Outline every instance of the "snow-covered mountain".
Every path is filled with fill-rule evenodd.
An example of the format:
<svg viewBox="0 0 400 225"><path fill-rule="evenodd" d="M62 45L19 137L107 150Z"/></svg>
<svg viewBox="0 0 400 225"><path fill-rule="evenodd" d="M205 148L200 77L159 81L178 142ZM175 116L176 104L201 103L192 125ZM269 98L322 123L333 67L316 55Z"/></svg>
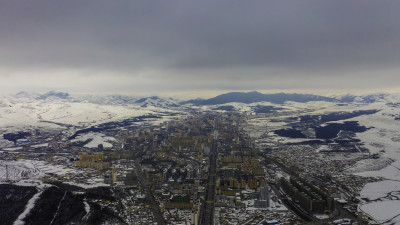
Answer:
<svg viewBox="0 0 400 225"><path fill-rule="evenodd" d="M336 96L336 100L337 99L343 102L349 103L353 102L360 103L368 103L381 102L389 99L395 95L391 94L393 95L387 94L379 93L377 94L373 94L361 95L355 96L357 95L348 94L341 96Z"/></svg>
<svg viewBox="0 0 400 225"><path fill-rule="evenodd" d="M116 95L76 95L78 96L73 96L73 98L80 102L90 103L108 105L121 105L134 104L136 103L134 102L140 98L136 96Z"/></svg>
<svg viewBox="0 0 400 225"><path fill-rule="evenodd" d="M147 97L141 98L134 102L139 105L140 103L141 107L145 107L149 106L166 108L169 107L179 107L179 103L175 100L171 98L164 98L156 96L150 96L152 97Z"/></svg>
<svg viewBox="0 0 400 225"><path fill-rule="evenodd" d="M33 100L34 99L38 99L40 96L40 94L34 93L30 93L23 91L19 92L17 94L13 95L14 98L21 99L29 99Z"/></svg>
<svg viewBox="0 0 400 225"><path fill-rule="evenodd" d="M264 94L256 91L250 92L231 92L207 99L195 99L182 102L176 99L158 96L143 96L121 95L70 95L70 93L51 91L44 94L32 93L22 91L14 95L4 96L0 97L0 106L7 106L10 104L25 102L35 102L39 101L44 102L70 102L91 103L101 105L136 105L142 107L153 107L166 108L177 107L188 104L195 105L220 105L232 103L238 103L249 104L262 102L276 104L282 104L286 102L297 102L302 103L318 101L325 102L348 103L363 103L368 104L377 102L396 103L400 102L400 94L393 94L381 93L360 95L348 94L326 96L310 94L290 94L286 93Z"/></svg>
<svg viewBox="0 0 400 225"><path fill-rule="evenodd" d="M50 91L46 93L42 94L28 92L22 91L10 96L12 97L17 101L25 101L44 100L58 100L62 99L67 100L72 100L74 99L70 97L69 93L64 92Z"/></svg>
<svg viewBox="0 0 400 225"><path fill-rule="evenodd" d="M79 96L74 96L74 99L80 102L85 102L97 104L112 105L136 105L142 107L150 107L148 106L155 107L164 108L179 107L179 101L171 98L167 98L155 96L147 97L132 96L122 95L81 95Z"/></svg>
<svg viewBox="0 0 400 225"><path fill-rule="evenodd" d="M53 98L64 99L68 99L70 98L69 93L61 92L52 91L48 92L44 94L39 96L38 99L44 99Z"/></svg>
<svg viewBox="0 0 400 225"><path fill-rule="evenodd" d="M52 91L45 94L38 94L25 92L21 92L14 95L6 95L0 96L0 132L3 133L43 127L54 129L64 129L67 127L87 127L103 123L112 122L145 115L156 115L160 113L171 112L175 112L175 109L171 109L174 103L171 99L157 98L146 98L142 101L138 102L141 98L133 96L122 96L118 95L104 96L79 96L77 97L71 96L67 93L57 92Z"/></svg>
<svg viewBox="0 0 400 225"><path fill-rule="evenodd" d="M25 126L37 126L45 122L49 122L77 126L85 126L118 120L130 117L168 111L181 110L180 106L184 104L190 103L198 105L206 105L212 109L223 110L240 107L241 111L268 112L271 110L279 110L281 107L289 109L295 103L309 103L320 105L324 102L333 106L337 104L344 103L350 104L355 103L372 104L376 103L396 105L400 104L400 95L392 94L379 94L359 96L351 95L334 96L328 97L315 95L283 94L272 94L266 95L258 92L240 93L242 92L231 93L204 100L195 100L187 102L180 102L174 99L156 96L145 97L121 95L106 95L102 96L90 95L85 95L75 96L62 92L53 91L43 94L22 92L12 95L8 95L0 96L0 129L6 127L10 128ZM279 103L271 103L272 99Z"/></svg>
<svg viewBox="0 0 400 225"><path fill-rule="evenodd" d="M277 104L282 104L288 101L299 102L321 101L334 102L339 100L332 98L318 95L308 94L293 94L283 93L269 94L265 94L255 91L251 92L232 92L220 95L209 99L191 100L182 103L189 103L195 105L211 105L224 104L233 102L244 103L248 104L258 102L269 102Z"/></svg>
<svg viewBox="0 0 400 225"><path fill-rule="evenodd" d="M269 94L265 94L255 91L251 92L232 92L224 94L219 95L215 97L207 99L195 99L182 102L180 104L190 104L199 106L204 105L222 105L232 103L241 103L248 104L266 102L264 103L280 104L284 104L287 102L295 102L299 103L316 102L350 103L362 103L369 104L378 102L395 103L400 102L400 94L394 94L380 93L359 95L349 94L326 96L311 94L282 93Z"/></svg>

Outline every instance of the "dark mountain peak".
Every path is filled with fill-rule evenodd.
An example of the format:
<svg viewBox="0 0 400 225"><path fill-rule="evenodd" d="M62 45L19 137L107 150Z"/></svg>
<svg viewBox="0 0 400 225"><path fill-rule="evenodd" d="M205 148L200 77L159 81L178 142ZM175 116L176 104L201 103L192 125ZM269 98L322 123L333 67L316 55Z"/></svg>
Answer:
<svg viewBox="0 0 400 225"><path fill-rule="evenodd" d="M151 96L149 97L144 97L139 99L134 102L137 103L141 103L151 100L157 101L156 100L162 101L164 100L157 96Z"/></svg>
<svg viewBox="0 0 400 225"><path fill-rule="evenodd" d="M295 94L297 93L291 94L285 93L265 94L255 91L250 92L232 92L219 95L213 98L200 100L192 100L182 103L184 104L188 103L196 105L212 105L223 104L233 102L238 102L247 104L257 102L269 102L277 104L282 104L287 101L301 102L318 101L328 101L330 102L337 101L336 99L317 95L307 94Z"/></svg>
<svg viewBox="0 0 400 225"><path fill-rule="evenodd" d="M38 97L38 99L46 99L50 97L54 97L62 99L67 99L69 98L69 94L65 92L58 92L54 91L50 91Z"/></svg>
<svg viewBox="0 0 400 225"><path fill-rule="evenodd" d="M136 99L135 103L142 103L146 101L148 99L146 98L142 98L137 100Z"/></svg>
<svg viewBox="0 0 400 225"><path fill-rule="evenodd" d="M18 92L18 93L14 95L14 97L19 98L31 98L32 96L33 95L29 93L24 91L20 91L22 92Z"/></svg>

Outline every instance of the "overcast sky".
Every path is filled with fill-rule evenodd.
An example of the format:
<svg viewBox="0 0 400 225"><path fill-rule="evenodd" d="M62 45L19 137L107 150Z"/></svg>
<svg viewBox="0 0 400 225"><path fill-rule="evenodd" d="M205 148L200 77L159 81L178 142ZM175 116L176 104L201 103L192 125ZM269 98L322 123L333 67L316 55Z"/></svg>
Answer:
<svg viewBox="0 0 400 225"><path fill-rule="evenodd" d="M154 0L135 1L131 0L46 0L3 0L0 4L0 90L10 92L16 92L22 90L42 92L52 90L72 92L111 93L145 93L228 90L311 89L394 89L400 87L400 1L336 0L291 0L228 1Z"/></svg>

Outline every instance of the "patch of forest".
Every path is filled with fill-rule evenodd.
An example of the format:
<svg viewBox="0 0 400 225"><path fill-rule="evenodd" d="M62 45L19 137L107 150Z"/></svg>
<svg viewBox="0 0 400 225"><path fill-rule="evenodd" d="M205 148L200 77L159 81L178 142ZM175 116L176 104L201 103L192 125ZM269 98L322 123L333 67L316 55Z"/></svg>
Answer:
<svg viewBox="0 0 400 225"><path fill-rule="evenodd" d="M282 137L295 138L306 138L306 136L299 130L298 130L291 128L287 128L289 129L283 129L275 130L274 133Z"/></svg>
<svg viewBox="0 0 400 225"><path fill-rule="evenodd" d="M15 145L18 139L23 139L29 136L31 136L31 133L29 132L19 131L21 132L13 133L9 133L3 134L3 138L9 141L10 141L14 142Z"/></svg>
<svg viewBox="0 0 400 225"><path fill-rule="evenodd" d="M0 184L0 224L12 224L25 209L25 207L28 202L37 192L36 188L32 187L19 186L7 184Z"/></svg>

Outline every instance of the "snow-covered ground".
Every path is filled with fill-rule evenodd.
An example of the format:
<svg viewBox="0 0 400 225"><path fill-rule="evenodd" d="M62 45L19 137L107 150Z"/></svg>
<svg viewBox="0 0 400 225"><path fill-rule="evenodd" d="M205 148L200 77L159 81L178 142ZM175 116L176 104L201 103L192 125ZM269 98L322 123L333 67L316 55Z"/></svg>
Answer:
<svg viewBox="0 0 400 225"><path fill-rule="evenodd" d="M109 186L109 185L104 183L104 179L100 178L91 178L86 180L85 183L71 182L66 182L64 183L68 184L81 187L86 189L91 188L107 186Z"/></svg>
<svg viewBox="0 0 400 225"><path fill-rule="evenodd" d="M394 224L399 225L400 223L400 201L398 200L394 200L390 201L378 201L367 204L362 205L358 208L365 213L373 217L378 223L383 224Z"/></svg>
<svg viewBox="0 0 400 225"><path fill-rule="evenodd" d="M304 141L304 139L283 138L276 135L271 131L279 129L291 127L285 122L285 117L308 115L318 115L335 112L341 112L345 111L350 112L358 110L381 110L375 114L363 115L351 119L334 121L340 123L347 121L358 121L360 125L370 128L366 131L361 133L356 133L356 136L372 154L375 153L379 154L379 158L361 160L351 167L346 169L345 173L351 173L362 176L380 177L384 179L383 181L367 184L361 191L361 197L370 200L364 202L360 205L359 209L374 218L377 222L382 223L389 221L400 224L400 216L396 216L395 212L400 213L400 150L400 120L395 120L400 114L400 107L386 103L399 102L398 96L389 96L387 99L370 104L358 102L338 105L337 103L329 102L311 102L307 103L287 102L282 105L283 110L277 115L261 118L256 118L249 120L245 129L251 137L256 138L260 143L264 139L269 141L283 143L289 142ZM330 146L322 146L317 152L325 150ZM392 208L389 210L384 210L388 207Z"/></svg>
<svg viewBox="0 0 400 225"><path fill-rule="evenodd" d="M154 113L154 109L150 110L139 106L129 105L131 106L113 105L101 105L92 103L72 102L57 100L53 101L37 100L30 102L19 102L11 103L6 106L0 107L0 128L11 127L17 128L29 126L48 126L58 128L59 126L51 123L57 123L78 126L87 126L138 116Z"/></svg>
<svg viewBox="0 0 400 225"><path fill-rule="evenodd" d="M387 167L394 162L393 161L393 160L389 158L381 156L380 158L376 159L371 158L358 161L356 164L351 167L346 169L345 172L360 175L366 175L370 173L372 172L370 171L378 171Z"/></svg>
<svg viewBox="0 0 400 225"><path fill-rule="evenodd" d="M104 148L111 148L113 145L109 142L114 142L117 140L113 137L108 137L103 134L99 133L91 132L86 134L80 135L71 141L74 142L84 142L90 139L91 139L91 141L85 145L84 146L84 147L91 148L98 148L99 145L102 144Z"/></svg>
<svg viewBox="0 0 400 225"><path fill-rule="evenodd" d="M396 196L400 197L400 181L384 180L386 181L375 182L366 184L360 194L361 199L362 198L366 198L372 201L377 200L379 200L385 198L390 199L394 196ZM393 190L397 190L398 191L393 191Z"/></svg>
<svg viewBox="0 0 400 225"><path fill-rule="evenodd" d="M361 104L355 103L340 107L332 105L326 104L320 109L313 111L312 114L317 114L326 112L364 110L375 109L382 110L374 114L360 116L346 120L337 121L337 122L352 121L358 121L360 124L370 129L361 133L356 133L356 138L360 139L364 146L372 153L377 153L380 157L377 159L367 159L359 161L352 167L347 169L346 172L353 173L360 176L381 177L385 180L378 182L366 184L360 194L362 198L369 199L369 202L363 202L358 209L374 218L379 223L387 223L391 222L400 224L400 194L400 120L395 120L395 116L400 115L400 108L387 105L386 102L377 102L370 104ZM398 101L398 98L393 97L388 100ZM294 104L298 107L300 104Z"/></svg>
<svg viewBox="0 0 400 225"><path fill-rule="evenodd" d="M54 165L50 163L42 161L34 160L20 160L16 161L0 161L0 183L6 179L6 164L7 166L9 179L15 182L14 184L24 186L33 186L37 187L42 188L48 187L48 185L43 183L40 179L48 175L56 175L64 177L69 176L80 175L86 174L86 171L75 169L70 168L66 168L60 165ZM102 186L110 186L104 183L104 179L102 178L94 177L92 178L85 179L84 183L70 181L65 183L86 188L92 188Z"/></svg>
<svg viewBox="0 0 400 225"><path fill-rule="evenodd" d="M10 180L33 179L38 179L43 177L47 174L54 174L62 176L68 174L72 174L81 173L80 171L73 169L69 168L65 168L59 165L54 165L43 161L33 160L21 160L14 161L0 161L0 180L4 180L6 177L6 172L8 168L8 175Z"/></svg>
<svg viewBox="0 0 400 225"><path fill-rule="evenodd" d="M74 134L77 130L100 124L117 121L121 121L129 118L147 115L164 115L170 113L180 113L179 109L173 108L167 108L162 105L159 107L151 104L146 104L146 108L134 102L129 103L117 102L118 99L111 98L107 101L92 102L85 100L78 100L70 98L65 99L61 98L53 97L42 99L35 95L25 93L17 97L13 96L0 96L0 134L18 132L22 131L34 134L38 131L45 131L56 134L62 132L66 137ZM10 151L15 150L8 147L15 147L13 142L6 140L0 135L0 148ZM162 118L150 120L148 121L153 124L158 124L168 120L170 116L161 116ZM96 142L101 140L96 138L87 147L97 147ZM111 147L108 141L105 141L104 147ZM35 145L31 147L44 147L41 145ZM115 104L111 104L112 100L116 100ZM152 100L148 98L153 101L158 100L162 102L161 99Z"/></svg>
<svg viewBox="0 0 400 225"><path fill-rule="evenodd" d="M400 134L400 121L394 119L394 115L400 115L400 109L396 107L391 107L381 103L375 103L370 106L382 110L378 113L366 116L362 116L357 118L360 124L370 128L365 132L357 134L357 138L359 138L372 153L379 153L380 159L359 162L355 165L360 170L355 170L355 175L375 177L381 177L385 180L379 182L369 183L365 185L360 194L362 198L366 198L371 201L365 202L360 205L359 209L372 217L379 223L390 223L400 224Z"/></svg>

